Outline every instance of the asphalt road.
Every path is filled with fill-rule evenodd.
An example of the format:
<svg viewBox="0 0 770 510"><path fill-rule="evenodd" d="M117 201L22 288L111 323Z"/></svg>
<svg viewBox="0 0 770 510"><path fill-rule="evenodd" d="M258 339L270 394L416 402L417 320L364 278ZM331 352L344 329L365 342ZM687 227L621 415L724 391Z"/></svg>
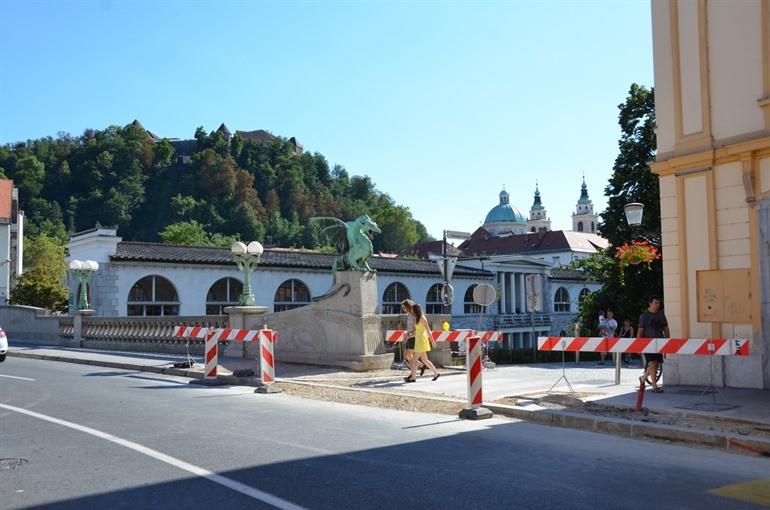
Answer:
<svg viewBox="0 0 770 510"><path fill-rule="evenodd" d="M10 358L0 365L0 509L23 508L194 509L198 508L427 509L527 508L592 509L756 508L760 506L712 495L707 491L732 484L770 477L770 460L728 454L718 451L641 441L501 419L465 423L450 416L412 413L305 400L285 395L257 395L245 387L205 388L188 385L185 379L55 362ZM20 466L4 459L25 459Z"/></svg>

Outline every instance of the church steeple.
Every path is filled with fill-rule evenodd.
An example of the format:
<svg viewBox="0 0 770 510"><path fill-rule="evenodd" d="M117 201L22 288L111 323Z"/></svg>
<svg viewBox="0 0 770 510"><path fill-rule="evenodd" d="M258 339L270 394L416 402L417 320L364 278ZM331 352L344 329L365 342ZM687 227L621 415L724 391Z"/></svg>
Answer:
<svg viewBox="0 0 770 510"><path fill-rule="evenodd" d="M575 213L573 213L573 231L596 233L598 219L598 215L594 213L593 204L589 197L584 175L581 187L580 197L577 203Z"/></svg>
<svg viewBox="0 0 770 510"><path fill-rule="evenodd" d="M536 186L533 204L530 211L530 216L527 222L527 228L529 232L550 231L551 229L551 223L547 216L547 212L542 203L538 184L536 181Z"/></svg>

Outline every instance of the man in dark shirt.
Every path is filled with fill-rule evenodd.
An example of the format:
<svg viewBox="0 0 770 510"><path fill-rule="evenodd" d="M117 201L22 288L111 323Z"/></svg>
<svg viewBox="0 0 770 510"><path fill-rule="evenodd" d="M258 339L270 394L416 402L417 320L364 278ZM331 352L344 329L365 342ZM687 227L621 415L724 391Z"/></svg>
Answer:
<svg viewBox="0 0 770 510"><path fill-rule="evenodd" d="M654 295L648 302L648 310L640 316L637 334L637 338L670 338L670 333L666 317L660 309L660 299ZM662 394L663 390L657 386L656 374L659 364L663 362L663 355L658 353L650 353L645 355L647 362L644 375L640 379L641 386L645 386L645 379L648 378L652 383L653 391Z"/></svg>

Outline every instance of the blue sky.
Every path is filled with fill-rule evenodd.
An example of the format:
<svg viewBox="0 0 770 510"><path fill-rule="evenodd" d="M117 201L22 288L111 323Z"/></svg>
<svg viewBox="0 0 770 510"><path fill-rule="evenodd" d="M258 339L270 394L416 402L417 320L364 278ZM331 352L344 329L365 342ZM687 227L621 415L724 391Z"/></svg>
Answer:
<svg viewBox="0 0 770 510"><path fill-rule="evenodd" d="M148 130L167 137L191 137L198 125L212 131L223 121L233 130L267 129L281 136L296 136L308 151L317 151L356 174L369 174L380 189L411 209L436 237L444 228L471 231L480 225L504 184L512 201L526 216L537 179L554 228L569 228L583 172L598 211L605 207L603 192L617 153L617 109L632 82L653 85L650 8L649 1L409 2L158 2L0 1L0 112L0 143L128 123L137 117Z"/></svg>

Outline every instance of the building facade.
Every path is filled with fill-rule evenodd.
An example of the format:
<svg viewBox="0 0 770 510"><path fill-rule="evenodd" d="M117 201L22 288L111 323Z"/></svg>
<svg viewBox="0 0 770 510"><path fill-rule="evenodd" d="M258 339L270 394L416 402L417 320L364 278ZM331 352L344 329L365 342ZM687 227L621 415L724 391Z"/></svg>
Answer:
<svg viewBox="0 0 770 510"><path fill-rule="evenodd" d="M2 179L0 183L0 304L8 304L10 292L17 278L22 275L23 265L23 248L24 216L23 211L19 208L18 197L18 189L14 187L12 180Z"/></svg>
<svg viewBox="0 0 770 510"><path fill-rule="evenodd" d="M658 153L652 168L660 177L660 190L665 308L673 336L697 338L720 337L750 338L752 355L744 358L716 356L714 360L696 356L671 357L666 367L667 381L686 384L706 384L714 379L715 384L740 387L770 388L769 338L770 330L770 187L770 2L766 0L745 0L738 2L707 0L655 0L652 5L655 93ZM708 298L698 283L707 270L716 275L745 275L745 284L737 287L728 281L719 290L722 301L731 305L717 321L698 307Z"/></svg>

